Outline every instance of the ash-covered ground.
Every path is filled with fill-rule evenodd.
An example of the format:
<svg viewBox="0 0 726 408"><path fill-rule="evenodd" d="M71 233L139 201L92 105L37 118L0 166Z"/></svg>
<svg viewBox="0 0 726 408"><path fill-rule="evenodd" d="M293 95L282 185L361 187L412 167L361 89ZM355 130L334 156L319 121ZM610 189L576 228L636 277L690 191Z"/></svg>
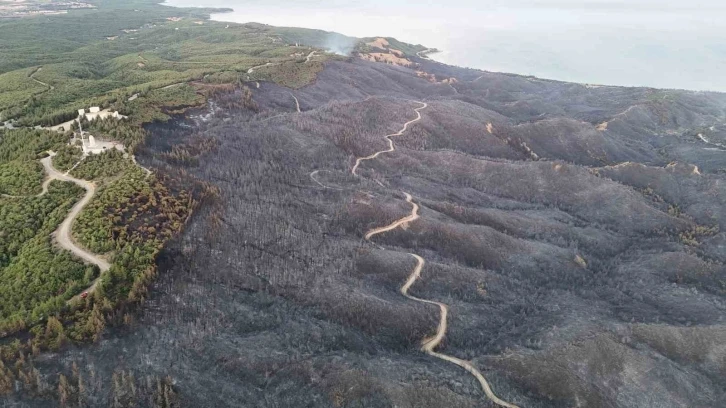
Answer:
<svg viewBox="0 0 726 408"><path fill-rule="evenodd" d="M415 264L411 251L427 259L421 277L410 290L413 295L450 305L449 328L439 351L472 362L486 377L497 397L522 407L719 407L726 399L726 228L726 95L636 88L596 87L455 68L419 59L422 70L453 81L432 82L405 68L356 60L328 63L315 84L294 91L266 83L250 84L252 103L239 92L215 98L211 114L195 114L171 126L157 126L140 162L163 172L186 172L219 188L219 199L202 207L181 238L164 252L159 278L146 305L130 326L110 330L98 344L36 358L35 365L50 383L77 364L84 383L83 395L74 395L85 406L163 406L157 376L174 385L170 403L192 407L494 407L469 372L419 351L422 339L433 334L439 321L439 308L411 301L398 293ZM416 117L418 101L427 103L420 120L393 139L396 150L362 163L357 177L350 173L356 158L387 149L385 137ZM365 242L364 233L408 215L411 210L402 193L407 192L420 207L420 219ZM13 400L12 406L57 406L57 400Z"/></svg>

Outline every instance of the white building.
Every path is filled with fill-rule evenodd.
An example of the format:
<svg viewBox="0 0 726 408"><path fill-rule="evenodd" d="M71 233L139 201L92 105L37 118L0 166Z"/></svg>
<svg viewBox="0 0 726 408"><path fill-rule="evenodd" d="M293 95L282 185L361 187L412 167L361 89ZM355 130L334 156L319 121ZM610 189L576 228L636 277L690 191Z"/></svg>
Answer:
<svg viewBox="0 0 726 408"><path fill-rule="evenodd" d="M124 146L119 143L111 141L97 141L94 136L90 135L86 137L82 137L82 150L85 155L92 154L99 154L112 149L116 149L122 152L126 151L125 150Z"/></svg>

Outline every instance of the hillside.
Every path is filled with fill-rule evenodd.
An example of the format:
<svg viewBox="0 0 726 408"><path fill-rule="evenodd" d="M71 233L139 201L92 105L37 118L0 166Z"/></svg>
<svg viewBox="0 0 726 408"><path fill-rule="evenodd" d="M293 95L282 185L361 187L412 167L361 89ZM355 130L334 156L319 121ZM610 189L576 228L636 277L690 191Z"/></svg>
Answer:
<svg viewBox="0 0 726 408"><path fill-rule="evenodd" d="M45 219L32 225L13 217L7 256L0 257L1 285L21 275L23 265L37 258L59 269L36 296L18 292L28 305L0 304L3 318L37 308L28 325L40 317L43 323L30 331L7 324L0 356L0 391L9 406L300 407L717 407L726 397L726 302L726 148L726 94L584 85L446 66L425 58L426 48L374 37L347 46L354 53L345 59L324 53L325 32L247 25L224 28L206 21L187 27L202 30L182 44L194 53L173 57L153 47L177 48L177 26L150 27L142 47L104 56L104 69L87 84L114 82L114 92L124 97L107 104L130 115L128 122L99 121L87 125L96 134L121 136L133 143L134 162L113 152L85 159L69 174L98 183L102 189L77 220L77 243L97 253L107 253L127 274L107 273L100 294L77 310L64 305L99 272L54 247L48 235L82 194L74 185L54 181L43 194L43 173L37 162L46 150L65 151L63 136L44 130L4 130L0 147L2 193L28 198L1 197L0 214L27 214L27 219ZM34 62L18 62L4 75L31 76L61 89L69 76L51 82L40 74L69 69L69 62L44 63L42 71L33 71ZM40 110L17 104L7 108L19 121L52 120ZM206 63L204 70L169 70L172 61ZM53 157L56 167L76 162L73 150ZM109 97L104 92L78 96L69 106ZM166 81L143 79L134 71L147 67ZM304 41L306 52L296 56L285 43ZM26 282L40 282L43 266L26 275Z"/></svg>
<svg viewBox="0 0 726 408"><path fill-rule="evenodd" d="M726 156L693 134L698 131L714 142L724 121L724 95L648 89L587 86L452 68L419 59L420 68L457 82L433 83L407 68L355 60L328 63L314 84L293 92L303 112L297 114L292 91L267 83L253 93L260 113L222 111L201 126L203 135L219 142L218 150L201 156L193 174L220 187L221 204L194 223L176 251L169 251L168 273L158 289L159 309L146 315L155 337L184 342L214 355L190 355L175 363L195 368L220 361L223 368L200 372L226 384L229 391L208 396L195 376L180 377L180 391L197 404L234 405L243 389L249 404L265 395L270 405L295 406L319 400L314 406L490 406L474 377L457 367L419 353L420 341L436 331L438 308L410 301L398 292L417 263L407 253L416 253L427 260L420 277L410 289L411 295L449 305L449 327L439 351L470 361L484 373L498 398L523 407L573 406L714 407L723 397L724 356L719 339L723 339L724 296L723 171ZM367 232L410 215L405 193L411 195L421 217L364 241ZM417 119L416 108L422 117L399 136L390 137L396 150L362 162L353 175L354 159L390 149L383 136L398 133L405 122ZM106 348L84 362L115 354ZM152 144L148 154L156 156L167 147ZM179 129L166 129L158 137L165 141ZM175 345L162 340L155 350Z"/></svg>

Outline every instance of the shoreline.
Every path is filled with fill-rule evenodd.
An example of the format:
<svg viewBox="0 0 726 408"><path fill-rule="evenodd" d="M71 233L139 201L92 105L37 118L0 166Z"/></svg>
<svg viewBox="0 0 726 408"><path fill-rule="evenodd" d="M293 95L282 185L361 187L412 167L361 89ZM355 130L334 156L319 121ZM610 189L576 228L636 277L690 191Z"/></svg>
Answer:
<svg viewBox="0 0 726 408"><path fill-rule="evenodd" d="M443 51L436 48L427 48L427 49L417 52L416 55L417 57L425 59L434 60L429 55L442 53Z"/></svg>
<svg viewBox="0 0 726 408"><path fill-rule="evenodd" d="M473 59L461 56L471 55L471 49L459 47L455 37L437 41L436 36L428 38L426 34L415 36L416 32L421 31L419 26L412 26L408 37L397 31L385 29L388 25L381 25L378 19L367 25L372 26L371 32L327 26L323 23L316 25L303 15L291 22L289 16L272 13L265 9L242 12L230 7L203 7L183 4L194 0L178 0L182 4L174 4L176 0L164 0L161 5L182 9L187 8L204 9L209 10L208 20L221 23L247 24L256 23L282 28L286 27L325 31L358 39L382 37L390 37L409 44L428 44L433 42L435 46L421 52L417 52L416 56L426 60L453 66L487 72L508 74L529 77L542 80L571 83L589 87L638 88L668 91L682 91L694 93L717 94L726 94L726 89L722 90L712 86L705 87L693 78L686 81L656 81L644 80L642 75L614 78L607 73L622 67L616 62L610 62L612 69L600 71L584 65L564 73L552 72L551 64L564 64L578 60L568 57L570 53L557 49L557 44L552 45L555 52L552 60L534 64L527 63L515 54L498 62L494 59L494 64L480 61L475 54ZM517 52L527 54L526 45ZM324 21L325 14L324 12L317 20ZM375 29L375 21L384 29ZM644 56L643 63L649 62L648 58ZM498 46L494 43L489 48ZM416 39L410 39L413 34ZM442 47L438 45L449 44Z"/></svg>
<svg viewBox="0 0 726 408"><path fill-rule="evenodd" d="M401 40L398 36L392 35L379 35L375 34L369 35L361 35L353 34L317 27L309 27L298 25L280 25L258 21L251 19L244 22L236 21L233 19L225 19L224 16L228 15L232 15L238 10L228 7L216 7L196 6L178 5L172 4L173 0L164 0L161 5L180 9L189 8L203 9L209 11L209 16L208 20L220 23L249 24L261 24L279 28L286 27L325 31L330 33L343 35L361 41L366 38L391 37L403 42L410 44L415 44L412 42ZM449 65L454 64L429 57L435 54L446 54L447 52L443 49L435 47L431 47L416 53L417 57ZM485 71L485 68L467 67L467 68Z"/></svg>

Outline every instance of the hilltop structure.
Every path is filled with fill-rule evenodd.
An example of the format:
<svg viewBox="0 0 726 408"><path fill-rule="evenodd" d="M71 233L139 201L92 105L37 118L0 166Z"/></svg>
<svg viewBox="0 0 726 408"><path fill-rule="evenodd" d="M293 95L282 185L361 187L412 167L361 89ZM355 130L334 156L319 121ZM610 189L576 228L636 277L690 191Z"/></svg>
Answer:
<svg viewBox="0 0 726 408"><path fill-rule="evenodd" d="M125 147L121 144L114 141L100 141L96 140L94 136L90 135L84 138L81 134L81 147L83 151L84 155L93 154L99 154L111 149L116 149L120 151L125 151Z"/></svg>
<svg viewBox="0 0 726 408"><path fill-rule="evenodd" d="M81 146L84 155L93 154L99 154L110 149L116 149L123 152L125 148L122 144L112 141L97 141L94 136L83 131L81 118L85 117L89 121L99 118L112 117L119 119L127 117L122 115L115 111L111 112L108 110L101 111L100 107L90 107L88 113L83 109L78 109L78 118L70 122L72 123L77 121L79 126L78 136L80 134L81 142ZM75 144L77 140L77 136L75 132L70 144Z"/></svg>

